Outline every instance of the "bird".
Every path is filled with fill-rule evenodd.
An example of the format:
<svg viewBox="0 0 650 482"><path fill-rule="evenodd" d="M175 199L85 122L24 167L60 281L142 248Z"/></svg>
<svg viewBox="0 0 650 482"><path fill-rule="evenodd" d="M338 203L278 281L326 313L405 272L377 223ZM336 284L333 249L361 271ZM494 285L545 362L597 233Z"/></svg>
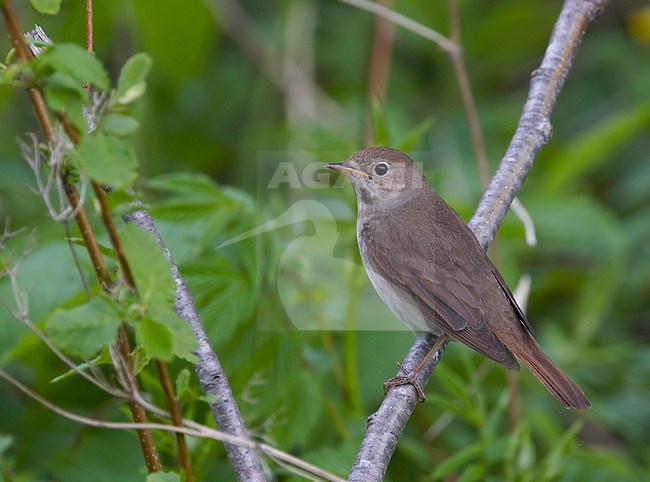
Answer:
<svg viewBox="0 0 650 482"><path fill-rule="evenodd" d="M416 333L432 333L440 336L425 361L448 337L464 344L488 358L510 369L519 369L518 358L564 407L583 410L592 406L583 391L547 356L537 341L533 328L503 278L460 215L431 187L419 166L403 152L387 147L371 147L360 151L340 163L331 163L324 166L346 175L353 187L357 202L357 240L363 265L374 288L393 314ZM385 385L385 391L394 385L412 384L423 401L424 395L414 378L424 362L411 373L391 379Z"/></svg>

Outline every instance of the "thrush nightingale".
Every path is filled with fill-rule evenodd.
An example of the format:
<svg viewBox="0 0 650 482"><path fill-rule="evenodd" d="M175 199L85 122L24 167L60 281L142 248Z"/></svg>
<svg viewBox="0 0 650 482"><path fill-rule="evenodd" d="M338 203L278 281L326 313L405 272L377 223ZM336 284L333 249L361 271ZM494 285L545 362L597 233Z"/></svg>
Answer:
<svg viewBox="0 0 650 482"><path fill-rule="evenodd" d="M399 319L415 332L430 332L459 341L487 357L509 368L519 368L515 357L524 363L559 402L567 408L585 409L591 406L582 390L553 363L537 343L533 329L504 280L461 217L431 188L420 168L406 155L392 148L374 147L359 151L344 162L329 164L325 167L339 171L348 177L355 191L358 206L357 239L363 264L377 293ZM414 384L422 399L423 395L415 380L415 374L425 363L421 363L412 373L389 380L386 387L408 383Z"/></svg>

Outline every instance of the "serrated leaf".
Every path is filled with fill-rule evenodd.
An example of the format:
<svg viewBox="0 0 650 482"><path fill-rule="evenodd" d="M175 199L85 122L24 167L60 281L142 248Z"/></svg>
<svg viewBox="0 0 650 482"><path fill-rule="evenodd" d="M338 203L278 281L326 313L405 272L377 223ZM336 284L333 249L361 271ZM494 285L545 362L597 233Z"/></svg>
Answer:
<svg viewBox="0 0 650 482"><path fill-rule="evenodd" d="M203 174L185 173L172 173L150 178L148 180L148 186L153 189L191 196L206 197L211 198L215 196L222 197L221 191L215 181L208 176Z"/></svg>
<svg viewBox="0 0 650 482"><path fill-rule="evenodd" d="M126 61L120 73L116 94L117 100L120 104L128 104L132 102L143 95L146 90L146 84L145 80L150 70L152 64L152 60L150 56L144 53L138 53Z"/></svg>
<svg viewBox="0 0 650 482"><path fill-rule="evenodd" d="M84 100L77 91L65 88L58 88L46 86L44 89L44 93L47 104L52 111L65 114L80 132L86 132L88 127L87 122L83 114L83 110Z"/></svg>
<svg viewBox="0 0 650 482"><path fill-rule="evenodd" d="M89 83L104 91L108 90L110 86L109 78L101 62L94 56L77 44L68 43L56 45L46 50L38 59L38 66L47 66L55 72L59 72L70 76L80 84L84 84Z"/></svg>
<svg viewBox="0 0 650 482"><path fill-rule="evenodd" d="M163 324L149 317L144 317L139 321L136 333L136 340L139 344L151 358L156 358L165 361L170 361L173 357L173 349L174 341L171 331Z"/></svg>
<svg viewBox="0 0 650 482"><path fill-rule="evenodd" d="M137 163L132 147L125 141L114 137L99 134L91 136L84 136L77 150L79 164L84 173L97 182L114 185L118 188L125 188L130 186L134 181L137 175L136 171Z"/></svg>
<svg viewBox="0 0 650 482"><path fill-rule="evenodd" d="M104 133L117 136L128 136L134 134L139 127L139 122L132 117L124 114L108 113L103 119L101 125L101 129Z"/></svg>
<svg viewBox="0 0 650 482"><path fill-rule="evenodd" d="M253 281L248 274L232 264L230 260L216 256L212 256L208 259L204 259L182 268L197 304L201 308L205 326L211 339L224 343L231 339L237 328L242 323L251 318L255 309L257 292Z"/></svg>
<svg viewBox="0 0 650 482"><path fill-rule="evenodd" d="M119 326L122 320L119 308L115 301L105 296L101 295L93 298L87 303L68 310L57 309L47 320L45 332L55 345L68 354L78 356L84 359L89 359L96 355L102 348L114 340Z"/></svg>
<svg viewBox="0 0 650 482"><path fill-rule="evenodd" d="M126 258L133 276L140 299L144 307L149 311L156 308L156 304L172 307L175 294L175 284L172 277L169 264L160 247L152 236L143 229L135 225L127 224L120 230Z"/></svg>
<svg viewBox="0 0 650 482"><path fill-rule="evenodd" d="M40 13L53 15L58 13L60 9L61 0L30 0L31 5Z"/></svg>
<svg viewBox="0 0 650 482"><path fill-rule="evenodd" d="M190 371L186 368L182 368L179 372L176 377L175 384L175 390L176 396L182 399L188 395L192 395L192 392L190 384L191 376Z"/></svg>
<svg viewBox="0 0 650 482"><path fill-rule="evenodd" d="M197 359L194 353L198 346L196 338L188 322L178 316L170 307L170 308L164 316L157 314L158 318L171 331L173 338L173 354L176 356L192 363L196 363Z"/></svg>
<svg viewBox="0 0 650 482"><path fill-rule="evenodd" d="M168 174L156 177L148 180L148 186L152 189L167 192L172 195L170 199L157 203L153 208L152 214L163 219L176 221L201 220L211 217L226 221L228 217L228 209L232 204L213 179L203 175L181 173L179 174Z"/></svg>

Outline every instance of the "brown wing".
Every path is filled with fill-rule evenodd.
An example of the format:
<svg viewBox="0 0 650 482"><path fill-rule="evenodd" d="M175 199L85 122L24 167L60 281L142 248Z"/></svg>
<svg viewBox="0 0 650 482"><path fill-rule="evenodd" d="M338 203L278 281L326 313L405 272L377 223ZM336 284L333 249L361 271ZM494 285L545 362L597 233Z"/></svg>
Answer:
<svg viewBox="0 0 650 482"><path fill-rule="evenodd" d="M383 222L366 224L362 235L367 247L365 251L367 260L375 271L382 273L399 284L407 294L411 296L424 316L436 327L451 337L467 345L483 355L509 367L513 367L517 365L510 352L496 336L485 322L481 314L479 299L472 282L472 274L466 265L447 257L445 266L433 265L433 249L440 249L430 238L410 239L408 254L398 247L406 241L405 237L411 237L402 229L388 229L394 236L383 232L379 237L373 230L379 228L383 231L387 228ZM377 239L382 239L389 246L399 248L390 250L377 244Z"/></svg>
<svg viewBox="0 0 650 482"><path fill-rule="evenodd" d="M490 265L494 276L505 294L517 317L528 333L534 338L536 338L533 328L526 316L518 304L514 296L501 275L490 260Z"/></svg>

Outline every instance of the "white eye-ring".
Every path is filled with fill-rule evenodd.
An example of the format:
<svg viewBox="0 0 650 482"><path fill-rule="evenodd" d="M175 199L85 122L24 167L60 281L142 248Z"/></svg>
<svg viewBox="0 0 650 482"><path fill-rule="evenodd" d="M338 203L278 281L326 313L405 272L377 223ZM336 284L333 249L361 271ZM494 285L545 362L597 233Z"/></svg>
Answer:
<svg viewBox="0 0 650 482"><path fill-rule="evenodd" d="M389 165L384 162L380 162L375 165L374 170L375 174L379 176L383 176L389 172Z"/></svg>

